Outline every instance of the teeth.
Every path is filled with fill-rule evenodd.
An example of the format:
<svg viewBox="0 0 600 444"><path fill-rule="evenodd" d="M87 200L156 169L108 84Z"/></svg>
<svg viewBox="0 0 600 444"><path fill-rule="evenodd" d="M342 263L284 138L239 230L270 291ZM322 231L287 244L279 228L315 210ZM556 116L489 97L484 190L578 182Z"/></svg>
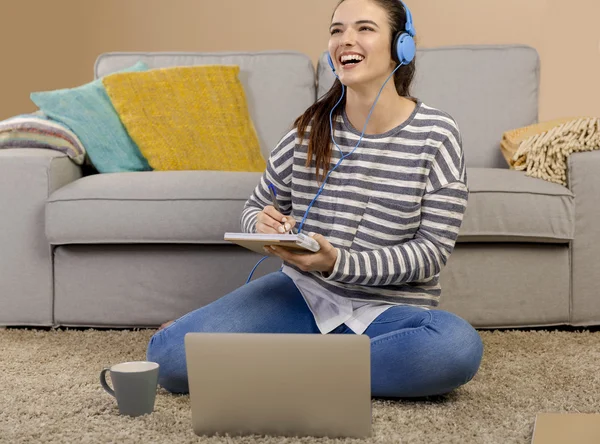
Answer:
<svg viewBox="0 0 600 444"><path fill-rule="evenodd" d="M352 55L343 55L341 58L341 62L344 63L351 60L355 60L360 61L364 60L364 57L360 55L354 54L350 54Z"/></svg>

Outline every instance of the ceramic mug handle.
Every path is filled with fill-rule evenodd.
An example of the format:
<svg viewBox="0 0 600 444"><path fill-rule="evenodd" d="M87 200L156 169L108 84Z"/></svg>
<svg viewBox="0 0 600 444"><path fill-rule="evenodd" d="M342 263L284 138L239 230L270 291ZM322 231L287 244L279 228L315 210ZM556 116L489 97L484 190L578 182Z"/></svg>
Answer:
<svg viewBox="0 0 600 444"><path fill-rule="evenodd" d="M100 376L100 380L101 384L107 393L108 393L112 396L116 398L114 390L109 386L106 380L106 373L111 370L109 369L111 368L105 368L101 371Z"/></svg>

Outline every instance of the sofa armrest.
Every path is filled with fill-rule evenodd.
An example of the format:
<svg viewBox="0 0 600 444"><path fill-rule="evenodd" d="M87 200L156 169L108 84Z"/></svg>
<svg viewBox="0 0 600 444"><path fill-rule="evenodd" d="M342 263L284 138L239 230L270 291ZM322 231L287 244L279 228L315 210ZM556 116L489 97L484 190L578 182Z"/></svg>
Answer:
<svg viewBox="0 0 600 444"><path fill-rule="evenodd" d="M54 150L26 148L0 149L0 325L52 325L53 281L51 250L45 236L44 217L46 200L53 191L81 177L81 169L64 154Z"/></svg>
<svg viewBox="0 0 600 444"><path fill-rule="evenodd" d="M600 293L598 289L598 271L600 264L600 150L593 151L572 153L569 157L568 164L568 185L575 196L575 233L571 251L571 324L576 325L594 325L600 317Z"/></svg>

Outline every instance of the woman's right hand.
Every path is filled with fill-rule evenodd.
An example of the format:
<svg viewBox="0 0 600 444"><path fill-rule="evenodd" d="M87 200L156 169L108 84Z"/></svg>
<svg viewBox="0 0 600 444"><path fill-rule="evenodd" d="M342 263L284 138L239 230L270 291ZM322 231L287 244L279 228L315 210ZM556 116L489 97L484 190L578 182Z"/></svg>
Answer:
<svg viewBox="0 0 600 444"><path fill-rule="evenodd" d="M292 217L283 215L272 206L268 204L257 216L256 233L273 234L283 234L288 232L295 226L296 222Z"/></svg>

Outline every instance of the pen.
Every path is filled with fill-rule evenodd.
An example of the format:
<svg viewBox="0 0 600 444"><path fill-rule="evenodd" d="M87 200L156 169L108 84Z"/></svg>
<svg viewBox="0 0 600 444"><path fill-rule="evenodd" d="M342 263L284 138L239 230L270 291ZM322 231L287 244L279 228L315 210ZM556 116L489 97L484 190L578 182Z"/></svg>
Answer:
<svg viewBox="0 0 600 444"><path fill-rule="evenodd" d="M276 190L273 184L269 183L269 185L268 186L274 208L280 213L281 213L281 211L276 198ZM293 234L293 231L290 229L287 234Z"/></svg>

